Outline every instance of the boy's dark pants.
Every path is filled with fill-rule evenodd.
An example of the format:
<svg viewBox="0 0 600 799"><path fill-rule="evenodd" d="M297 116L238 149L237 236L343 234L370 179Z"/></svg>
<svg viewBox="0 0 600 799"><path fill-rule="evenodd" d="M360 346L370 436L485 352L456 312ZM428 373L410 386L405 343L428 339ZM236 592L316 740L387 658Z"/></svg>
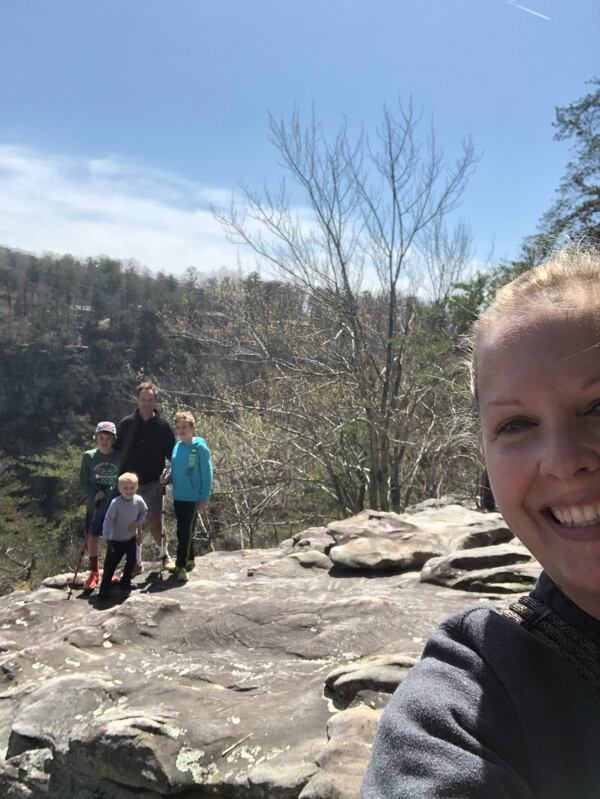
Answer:
<svg viewBox="0 0 600 799"><path fill-rule="evenodd" d="M195 528L197 503L186 501L174 500L174 509L177 522L177 532L178 544L176 562L176 568L185 568L188 560L194 558L193 545L193 533Z"/></svg>
<svg viewBox="0 0 600 799"><path fill-rule="evenodd" d="M126 541L116 541L112 540L107 543L107 551L104 563L102 580L99 591L99 595L104 597L108 596L109 591L114 573L123 556L125 556L126 560L121 579L120 584L124 589L129 589L131 583L132 571L136 561L136 535Z"/></svg>

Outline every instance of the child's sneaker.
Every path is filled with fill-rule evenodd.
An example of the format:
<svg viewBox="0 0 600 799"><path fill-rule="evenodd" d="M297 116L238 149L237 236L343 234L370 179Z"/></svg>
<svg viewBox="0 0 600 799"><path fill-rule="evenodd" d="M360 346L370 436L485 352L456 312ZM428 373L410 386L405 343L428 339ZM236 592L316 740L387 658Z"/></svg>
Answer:
<svg viewBox="0 0 600 799"><path fill-rule="evenodd" d="M195 559L191 559L187 561L185 568L187 572L188 572L194 569L196 564Z"/></svg>
<svg viewBox="0 0 600 799"><path fill-rule="evenodd" d="M132 573L132 577L138 576L139 575L143 573L143 565L139 563L136 563L133 568Z"/></svg>
<svg viewBox="0 0 600 799"><path fill-rule="evenodd" d="M163 562L163 568L167 570L168 571L172 572L176 571L176 565L174 561L168 555L163 559L162 564Z"/></svg>
<svg viewBox="0 0 600 799"><path fill-rule="evenodd" d="M95 570L96 571L91 571L84 585L84 590L90 590L90 591L95 589L99 581L99 571Z"/></svg>
<svg viewBox="0 0 600 799"><path fill-rule="evenodd" d="M179 582L188 582L188 576L187 572L185 568L176 568L174 572L176 580Z"/></svg>

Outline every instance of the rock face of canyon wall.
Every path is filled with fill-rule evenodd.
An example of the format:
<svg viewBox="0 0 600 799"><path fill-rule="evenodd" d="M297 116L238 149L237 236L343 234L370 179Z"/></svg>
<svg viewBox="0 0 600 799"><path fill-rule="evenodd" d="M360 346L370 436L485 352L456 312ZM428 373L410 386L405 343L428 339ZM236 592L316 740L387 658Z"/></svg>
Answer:
<svg viewBox="0 0 600 799"><path fill-rule="evenodd" d="M0 797L30 799L38 797L132 799L178 796L184 799L354 799L358 793L378 719L392 692L418 658L426 638L445 616L477 601L505 602L512 591L527 591L540 568L514 540L498 514L483 514L455 505L426 504L405 515L367 512L324 528L310 528L274 550L219 551L198 559L187 585L153 572L150 562L128 599L114 586L112 600L104 608L77 588L67 600L67 575L58 575L32 594L14 593L0 600L0 735L5 756L0 766Z"/></svg>

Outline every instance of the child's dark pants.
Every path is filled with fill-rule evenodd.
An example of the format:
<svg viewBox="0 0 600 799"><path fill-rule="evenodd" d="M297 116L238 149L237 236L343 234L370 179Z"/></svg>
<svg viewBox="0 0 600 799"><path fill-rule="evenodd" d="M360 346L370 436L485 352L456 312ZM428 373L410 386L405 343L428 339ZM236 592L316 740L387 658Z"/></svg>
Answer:
<svg viewBox="0 0 600 799"><path fill-rule="evenodd" d="M107 551L104 563L103 575L99 591L100 597L107 597L114 573L124 555L126 559L120 584L127 591L130 587L133 568L136 562L136 535L125 541L118 541L110 540L107 544Z"/></svg>
<svg viewBox="0 0 600 799"><path fill-rule="evenodd" d="M177 522L177 532L178 544L176 562L176 568L186 568L186 564L189 560L194 558L193 547L193 533L195 528L197 503L188 501L174 500L174 509Z"/></svg>

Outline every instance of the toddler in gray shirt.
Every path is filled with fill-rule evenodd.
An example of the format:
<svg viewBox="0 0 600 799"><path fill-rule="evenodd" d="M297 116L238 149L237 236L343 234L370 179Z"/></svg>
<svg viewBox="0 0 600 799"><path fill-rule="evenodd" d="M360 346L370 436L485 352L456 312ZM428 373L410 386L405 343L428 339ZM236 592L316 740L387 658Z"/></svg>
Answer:
<svg viewBox="0 0 600 799"><path fill-rule="evenodd" d="M142 528L147 512L147 506L142 497L136 493L138 486L138 477L133 473L123 473L118 480L118 488L120 496L113 499L105 516L103 526L103 536L107 541L107 549L102 580L99 592L99 599L103 600L108 598L113 575L122 557L126 559L122 577L119 584L123 592L129 594L131 587L131 579L136 557L136 545L142 538Z"/></svg>

